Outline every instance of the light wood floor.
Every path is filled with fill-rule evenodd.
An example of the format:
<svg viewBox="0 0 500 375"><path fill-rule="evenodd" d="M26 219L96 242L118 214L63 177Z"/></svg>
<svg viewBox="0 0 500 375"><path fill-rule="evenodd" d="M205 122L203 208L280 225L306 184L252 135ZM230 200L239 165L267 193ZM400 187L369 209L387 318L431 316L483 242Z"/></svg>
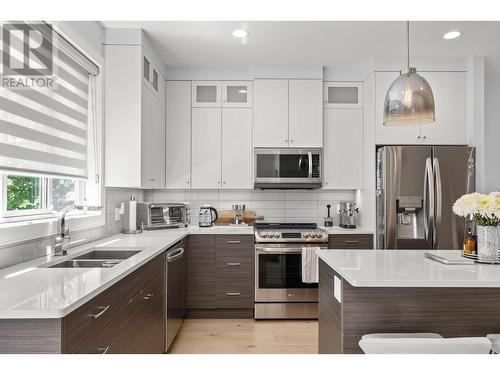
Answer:
<svg viewBox="0 0 500 375"><path fill-rule="evenodd" d="M169 351L174 354L314 354L318 352L318 321L292 321L280 320L256 321L252 319L187 319L184 323Z"/></svg>

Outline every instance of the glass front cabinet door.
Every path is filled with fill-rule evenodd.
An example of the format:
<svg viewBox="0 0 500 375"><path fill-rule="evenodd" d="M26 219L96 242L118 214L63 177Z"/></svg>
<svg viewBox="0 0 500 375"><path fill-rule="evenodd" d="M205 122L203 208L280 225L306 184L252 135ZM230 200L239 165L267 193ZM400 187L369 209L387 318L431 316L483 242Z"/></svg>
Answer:
<svg viewBox="0 0 500 375"><path fill-rule="evenodd" d="M192 81L192 107L221 107L221 81Z"/></svg>
<svg viewBox="0 0 500 375"><path fill-rule="evenodd" d="M363 108L363 82L324 82L324 108Z"/></svg>
<svg viewBox="0 0 500 375"><path fill-rule="evenodd" d="M222 107L251 107L252 89L252 81L222 81Z"/></svg>

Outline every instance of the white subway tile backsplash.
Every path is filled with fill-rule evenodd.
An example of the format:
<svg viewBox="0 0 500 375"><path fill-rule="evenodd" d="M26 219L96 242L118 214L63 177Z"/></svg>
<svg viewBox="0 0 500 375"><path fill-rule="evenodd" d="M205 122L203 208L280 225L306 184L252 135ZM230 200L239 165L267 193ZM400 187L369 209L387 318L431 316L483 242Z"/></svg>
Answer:
<svg viewBox="0 0 500 375"><path fill-rule="evenodd" d="M189 190L191 191L186 191L186 201L191 202L189 201L196 200L210 200L212 201L219 200L219 191L217 190L209 190L203 191Z"/></svg>
<svg viewBox="0 0 500 375"><path fill-rule="evenodd" d="M267 200L262 201L258 200L254 200L252 203L253 207L255 210L269 208L279 208L283 209L284 208L285 202L282 200L267 201Z"/></svg>
<svg viewBox="0 0 500 375"><path fill-rule="evenodd" d="M284 194L286 194L282 191L263 191L255 190L257 191L252 191L252 199L253 201L264 200L273 200L271 201L278 200L284 200Z"/></svg>
<svg viewBox="0 0 500 375"><path fill-rule="evenodd" d="M251 201L252 197L252 191L250 190L220 190L219 193L219 198L220 200L231 201Z"/></svg>
<svg viewBox="0 0 500 375"><path fill-rule="evenodd" d="M316 210L317 206L317 202L314 200L286 200L284 205L285 209L296 208L303 208L312 209Z"/></svg>
<svg viewBox="0 0 500 375"><path fill-rule="evenodd" d="M284 197L285 201L300 200L316 200L318 195L317 191L312 190L300 191L295 190L291 191L286 191Z"/></svg>
<svg viewBox="0 0 500 375"><path fill-rule="evenodd" d="M339 201L354 199L355 192L350 190L207 190L151 190L144 193L145 200L182 202L186 201L190 203L193 223L196 224L198 220L198 212L201 205L208 204L219 210L230 210L233 204L245 204L247 209L256 211L256 215L263 215L266 222L315 222L322 225L327 213L326 205L331 204L332 208L331 212L334 222L338 222L336 207Z"/></svg>

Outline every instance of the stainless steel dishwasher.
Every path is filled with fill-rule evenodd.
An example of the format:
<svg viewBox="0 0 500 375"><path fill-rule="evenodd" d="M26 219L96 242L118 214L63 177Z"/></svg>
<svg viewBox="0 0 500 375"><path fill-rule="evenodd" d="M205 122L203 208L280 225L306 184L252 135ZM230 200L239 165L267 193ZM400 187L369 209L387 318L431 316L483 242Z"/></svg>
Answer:
<svg viewBox="0 0 500 375"><path fill-rule="evenodd" d="M186 256L184 247L182 242L178 242L167 251L166 260L166 269L167 273L166 278L166 338L166 352L175 338L183 322L186 309L186 287L185 283L186 273Z"/></svg>

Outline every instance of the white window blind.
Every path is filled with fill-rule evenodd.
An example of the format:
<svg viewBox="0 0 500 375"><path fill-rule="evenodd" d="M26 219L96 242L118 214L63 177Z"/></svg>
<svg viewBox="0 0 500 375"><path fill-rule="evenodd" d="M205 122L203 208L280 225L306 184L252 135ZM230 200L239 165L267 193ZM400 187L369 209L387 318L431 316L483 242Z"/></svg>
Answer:
<svg viewBox="0 0 500 375"><path fill-rule="evenodd" d="M0 89L0 170L17 173L39 174L77 178L87 178L88 170L88 161L89 107L89 76L97 74L97 68L71 44L45 24L28 24L34 29L34 45L40 42L40 36L50 41L52 47L38 48L37 53L42 62L44 58L52 58L55 87L6 87L4 83ZM6 45L5 25L2 25L3 33L2 53L4 60L9 53L11 66L23 66L26 62L26 41L22 34L9 31L9 39Z"/></svg>

